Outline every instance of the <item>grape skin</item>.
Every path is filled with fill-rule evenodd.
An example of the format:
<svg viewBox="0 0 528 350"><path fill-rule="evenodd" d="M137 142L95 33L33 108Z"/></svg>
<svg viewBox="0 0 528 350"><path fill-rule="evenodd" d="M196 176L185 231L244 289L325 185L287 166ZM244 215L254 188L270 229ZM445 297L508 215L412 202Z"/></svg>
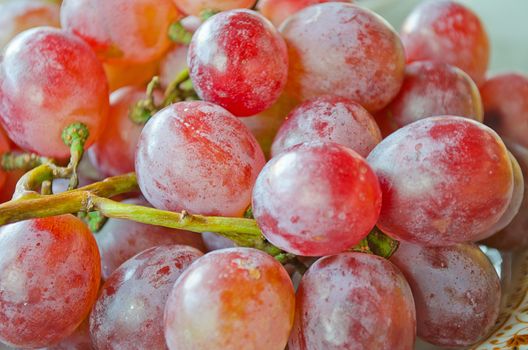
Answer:
<svg viewBox="0 0 528 350"><path fill-rule="evenodd" d="M108 87L102 66L88 45L69 33L55 28L41 27L28 30L16 36L5 49L5 53L0 65L0 117L10 138L22 148L48 157L63 158L69 156L69 148L62 142L61 135L64 128L75 122L85 123L91 133L86 143L87 148L96 140L103 126L108 110Z"/></svg>
<svg viewBox="0 0 528 350"><path fill-rule="evenodd" d="M158 59L149 62L137 64L138 63L126 64L118 64L104 63L103 66L109 84L109 88L111 92L118 90L120 88L128 86L143 86L150 82L153 76L155 76L158 72L158 67L160 63Z"/></svg>
<svg viewBox="0 0 528 350"><path fill-rule="evenodd" d="M253 214L264 236L277 247L294 254L305 256L319 256L338 253L352 247L367 235L376 223L381 205L381 192L377 177L364 159L352 150L334 143L318 143L297 145L275 157L265 166L257 179L253 192Z"/></svg>
<svg viewBox="0 0 528 350"><path fill-rule="evenodd" d="M100 279L100 258L95 240L84 223L72 215L59 216L25 221L3 227L0 236L0 302L0 341L15 347L33 348L49 346L69 336L86 317L97 297Z"/></svg>
<svg viewBox="0 0 528 350"><path fill-rule="evenodd" d="M106 282L90 316L90 332L92 341L98 350L122 349L137 349L162 350L166 349L165 340L163 332L163 315L165 303L174 283L185 269L195 260L203 254L194 248L178 245L168 245L150 248L130 259L114 272Z"/></svg>
<svg viewBox="0 0 528 350"><path fill-rule="evenodd" d="M272 147L272 156L276 155L292 146L305 142L318 141L325 141L338 143L355 151L363 157L367 157L370 152L382 139L380 131L374 119L362 106L355 102L341 97L328 95L306 101L297 107L289 114L276 135Z"/></svg>
<svg viewBox="0 0 528 350"><path fill-rule="evenodd" d="M298 12L283 23L279 28L287 43L290 62L286 92L302 101L311 98L328 94L335 94L358 102L370 112L375 112L386 106L397 94L403 81L405 60L402 44L397 34L387 22L370 10L349 4L336 2L331 2L308 7Z"/></svg>
<svg viewBox="0 0 528 350"><path fill-rule="evenodd" d="M189 48L188 59L190 74L196 92L203 100L215 103L225 108L237 116L250 116L263 111L271 106L278 98L282 92L287 79L288 67L288 58L286 46L282 37L271 23L257 12L246 10L232 10L215 15L204 23L195 33Z"/></svg>
<svg viewBox="0 0 528 350"><path fill-rule="evenodd" d="M276 26L279 27L281 23L290 16L306 7L313 5L327 2L331 2L333 0L259 0L257 4L257 9L266 17Z"/></svg>
<svg viewBox="0 0 528 350"><path fill-rule="evenodd" d="M215 11L217 12L242 8L251 8L256 1L254 0L173 0L177 7L183 12L189 15L200 16L203 11Z"/></svg>
<svg viewBox="0 0 528 350"><path fill-rule="evenodd" d="M403 272L412 290L416 306L418 336L433 344L448 347L462 347L474 344L485 337L492 329L498 316L501 296L500 280L494 268L485 255L474 244L459 244L447 247L425 247L401 241L399 248L390 260Z"/></svg>
<svg viewBox="0 0 528 350"><path fill-rule="evenodd" d="M182 71L187 68L187 64L188 46L177 46L170 50L164 57L160 63L160 71L159 75L161 84L167 88L171 83L178 75Z"/></svg>
<svg viewBox="0 0 528 350"><path fill-rule="evenodd" d="M293 322L295 297L292 283L286 271L274 258L258 250L247 248L232 248L212 252L199 259L188 268L176 282L167 302L165 310L165 334L169 350L207 350L212 349L235 350L283 350L286 345Z"/></svg>
<svg viewBox="0 0 528 350"><path fill-rule="evenodd" d="M322 258L312 265L302 279L296 295L296 314L294 327L289 340L289 350L323 349L328 350L348 349L409 350L413 348L416 335L416 327L415 308L410 288L400 271L388 261L380 257L362 253L345 253Z"/></svg>
<svg viewBox="0 0 528 350"><path fill-rule="evenodd" d="M490 50L488 37L484 27L477 15L463 5L451 0L429 0L418 5L405 20L401 32L401 38L404 45L408 63L427 60L442 62L458 67L470 75L477 85L483 84L489 61Z"/></svg>
<svg viewBox="0 0 528 350"><path fill-rule="evenodd" d="M251 190L258 174L264 165L265 161L263 153L254 137L240 121L223 108L207 102L196 101L176 103L157 113L147 124L142 132L138 146L136 158L136 169L139 185L144 196L156 208L174 211L184 210L205 215L241 216L249 205L251 198Z"/></svg>
<svg viewBox="0 0 528 350"><path fill-rule="evenodd" d="M377 224L382 231L397 239L410 241L427 245L441 246L478 239L480 234L498 221L505 211L511 201L513 186L513 172L507 149L502 141L495 132L484 125L466 118L450 116L427 118L405 126L386 138L371 152L367 159L379 178L383 194L383 202L380 217Z"/></svg>

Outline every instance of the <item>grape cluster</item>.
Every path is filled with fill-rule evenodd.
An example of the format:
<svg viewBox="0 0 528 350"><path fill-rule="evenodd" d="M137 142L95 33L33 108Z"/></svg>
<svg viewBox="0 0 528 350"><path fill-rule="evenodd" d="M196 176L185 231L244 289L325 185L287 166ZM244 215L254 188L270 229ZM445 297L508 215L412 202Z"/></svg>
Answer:
<svg viewBox="0 0 528 350"><path fill-rule="evenodd" d="M524 192L528 163L528 76L515 73L486 77L490 47L484 25L472 10L451 0L428 0L414 9L398 34L380 15L351 1L294 0L0 0L0 73L0 200L0 220L7 225L0 228L0 342L14 349L291 350L372 349L383 350L413 350L417 337L435 345L461 349L481 342L492 332L501 304L501 280L477 242L506 251L528 247L528 195ZM10 207L30 208L4 219ZM72 127L83 136L81 142L64 131ZM58 178L70 178L69 188L60 189ZM15 170L42 164L25 174ZM77 181L89 186L76 190Z"/></svg>

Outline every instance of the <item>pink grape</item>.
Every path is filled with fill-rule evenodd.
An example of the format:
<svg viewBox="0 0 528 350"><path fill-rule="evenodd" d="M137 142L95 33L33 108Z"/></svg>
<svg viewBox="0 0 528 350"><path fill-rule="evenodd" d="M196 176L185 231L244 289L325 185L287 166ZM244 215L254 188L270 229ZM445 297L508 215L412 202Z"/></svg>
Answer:
<svg viewBox="0 0 528 350"><path fill-rule="evenodd" d="M501 296L500 281L494 268L485 255L474 244L459 244L447 247L426 247L405 242L401 242L399 248L390 260L403 272L411 288L416 306L417 328L418 336L432 344L449 347L464 347L474 344L485 337L492 329L498 316Z"/></svg>
<svg viewBox="0 0 528 350"><path fill-rule="evenodd" d="M110 92L112 92L122 87L131 86L144 86L150 82L153 76L158 74L159 59L158 59L144 63L117 64L113 63L104 63L103 66L108 80Z"/></svg>
<svg viewBox="0 0 528 350"><path fill-rule="evenodd" d="M401 37L407 57L407 62L411 62L427 60L447 63L463 70L479 85L483 82L488 65L490 52L489 41L485 28L476 14L468 8L457 2L450 0L429 0L418 5L407 18L402 26Z"/></svg>
<svg viewBox="0 0 528 350"><path fill-rule="evenodd" d="M263 153L254 137L242 123L225 109L210 103L200 101L176 103L160 111L146 124L139 141L136 158L136 170L141 191L149 202L156 208L174 211L186 210L192 213L210 215L241 216L250 203L252 188L258 174L264 165L265 161Z"/></svg>
<svg viewBox="0 0 528 350"><path fill-rule="evenodd" d="M332 2L308 7L298 12L283 23L280 29L287 43L290 62L286 92L300 100L304 100L327 94L336 94L354 100L371 112L378 111L387 105L397 94L403 81L405 58L402 44L397 34L387 22L372 11L346 3Z"/></svg>
<svg viewBox="0 0 528 350"><path fill-rule="evenodd" d="M508 73L494 76L486 81L481 87L481 91L485 113L484 122L498 133L501 137L506 138L525 147L528 147L528 140L525 135L528 135L528 76L516 73Z"/></svg>
<svg viewBox="0 0 528 350"><path fill-rule="evenodd" d="M194 248L177 245L168 245L150 248L130 259L112 274L105 284L90 316L90 332L92 341L98 350L123 349L138 349L161 350L166 350L163 326L163 315L165 303L175 282L185 269L195 260L203 254Z"/></svg>
<svg viewBox="0 0 528 350"><path fill-rule="evenodd" d="M405 71L405 78L401 89L398 94L385 109L378 113L378 118L387 118L386 122L391 124L392 131L418 120L428 117L443 115L455 115L465 117L479 121L483 121L483 107L478 88L468 75L458 68L442 63L427 61L421 61L408 64Z"/></svg>
<svg viewBox="0 0 528 350"><path fill-rule="evenodd" d="M72 215L58 216L24 221L3 227L0 234L0 310L0 341L11 346L27 348L35 348L53 345L73 333L85 318L96 299L100 280L100 259L95 240L84 223Z"/></svg>
<svg viewBox="0 0 528 350"><path fill-rule="evenodd" d="M377 177L365 160L355 152L341 145L333 143L314 143L297 145L273 158L266 165L257 179L253 192L253 214L265 237L276 246L293 254L307 256L319 256L339 253L355 245L369 233L378 219L381 203L381 192Z"/></svg>
<svg viewBox="0 0 528 350"><path fill-rule="evenodd" d="M459 117L448 116L427 118L405 126L386 138L371 152L367 159L379 178L383 194L383 203L379 220L377 224L382 231L397 239L428 245L440 246L480 239L479 235L498 221L510 203L513 187L513 173L510 159L505 145L495 132L484 125L472 120Z"/></svg>
<svg viewBox="0 0 528 350"><path fill-rule="evenodd" d="M0 3L0 28L3 28L0 32L0 49L6 46L11 39L21 32L34 27L43 26L48 26L59 27L59 11L60 7L58 4L44 0L7 0Z"/></svg>
<svg viewBox="0 0 528 350"><path fill-rule="evenodd" d="M60 158L69 157L69 148L62 142L61 135L64 128L75 122L85 123L90 133L86 146L90 146L97 138L102 129L108 109L108 87L102 66L89 46L74 36L62 30L45 27L27 30L15 37L6 48L4 56L0 63L0 117L10 138L22 148L45 156Z"/></svg>
<svg viewBox="0 0 528 350"><path fill-rule="evenodd" d="M303 9L306 7L317 4L334 1L332 0L259 0L257 4L257 9L266 17L277 27L286 19L290 16Z"/></svg>
<svg viewBox="0 0 528 350"><path fill-rule="evenodd" d="M102 274L102 278L106 280L116 269L126 261L135 255L149 248L160 245L177 244L190 246L203 251L205 248L201 235L197 233L138 223L133 221L116 219L109 219L98 233L95 234L101 256ZM127 199L122 203L148 206L147 202L141 199Z"/></svg>
<svg viewBox="0 0 528 350"><path fill-rule="evenodd" d="M241 8L251 8L257 0L173 0L177 7L183 12L189 15L199 16L204 11L217 11L217 12L236 9Z"/></svg>
<svg viewBox="0 0 528 350"><path fill-rule="evenodd" d="M373 117L359 104L345 98L329 95L308 100L298 106L289 114L279 130L273 142L272 149L272 156L276 155L290 147L304 142L317 141L325 141L338 143L355 151L363 157L367 157L370 152L382 139L380 131Z"/></svg>
<svg viewBox="0 0 528 350"><path fill-rule="evenodd" d="M241 349L262 350L284 350L293 322L295 297L292 282L281 264L272 257L263 252L248 248L232 248L209 253L196 261L177 280L167 301L165 311L165 335L169 350L207 350L212 349L235 350Z"/></svg>
<svg viewBox="0 0 528 350"><path fill-rule="evenodd" d="M180 72L187 68L187 62L188 46L176 46L165 55L160 64L160 73L159 75L161 84L166 87L170 85Z"/></svg>
<svg viewBox="0 0 528 350"><path fill-rule="evenodd" d="M324 257L311 266L302 279L296 295L296 312L294 327L289 340L289 350L325 349L330 350L347 349L408 350L413 348L416 335L416 320L414 303L410 288L400 271L388 261L375 255L360 253L345 253L337 255Z"/></svg>
<svg viewBox="0 0 528 350"><path fill-rule="evenodd" d="M57 344L51 346L44 349L38 349L41 350L93 350L92 342L90 338L89 329L89 324L87 318L75 331L75 332L68 337L64 339Z"/></svg>
<svg viewBox="0 0 528 350"><path fill-rule="evenodd" d="M197 93L203 100L218 104L237 116L250 116L263 111L271 106L279 97L286 83L288 68L288 57L285 42L272 24L256 12L247 10L232 10L215 15L204 23L194 35L189 48L188 61L192 82Z"/></svg>
<svg viewBox="0 0 528 350"><path fill-rule="evenodd" d="M64 29L79 36L89 44L101 60L123 64L148 62L160 57L169 48L170 42L167 34L169 27L180 15L171 0L64 0L61 9L61 24Z"/></svg>
<svg viewBox="0 0 528 350"><path fill-rule="evenodd" d="M206 232L202 233L203 242L207 250L207 251L211 251L228 248L231 248L235 246L233 242L234 241L229 240L229 239L212 232Z"/></svg>

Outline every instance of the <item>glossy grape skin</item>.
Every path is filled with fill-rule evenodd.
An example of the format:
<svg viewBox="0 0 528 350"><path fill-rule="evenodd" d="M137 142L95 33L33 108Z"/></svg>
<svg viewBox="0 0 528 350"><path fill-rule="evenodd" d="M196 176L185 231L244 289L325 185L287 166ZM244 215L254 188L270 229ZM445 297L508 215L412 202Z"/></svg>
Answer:
<svg viewBox="0 0 528 350"><path fill-rule="evenodd" d="M255 184L252 203L254 216L264 236L276 246L290 253L305 256L320 256L339 253L355 245L369 233L378 219L381 203L381 192L377 177L365 160L355 152L341 145L333 143L314 143L297 145L271 159L261 172Z"/></svg>
<svg viewBox="0 0 528 350"><path fill-rule="evenodd" d="M258 250L247 248L232 248L209 253L192 264L182 275L175 284L167 302L165 310L165 334L169 350L207 350L212 349L235 350L241 349L250 350L284 350L293 322L295 297L292 283L286 271L274 258Z"/></svg>
<svg viewBox="0 0 528 350"><path fill-rule="evenodd" d="M377 118L386 118L391 127L392 132L415 121L429 117L443 115L455 115L470 118L481 122L483 118L483 107L478 88L468 75L458 68L449 65L444 63L427 61L419 61L407 65L405 71L405 78L401 90L388 106L378 113Z"/></svg>
<svg viewBox="0 0 528 350"><path fill-rule="evenodd" d="M0 50L7 45L8 42L19 33L27 29L40 26L48 26L59 27L59 11L60 7L58 4L44 0L9 0L4 2L0 2L0 28L3 28L0 32Z"/></svg>
<svg viewBox="0 0 528 350"><path fill-rule="evenodd" d="M498 133L501 137L506 138L525 147L528 147L528 140L526 136L528 133L528 76L517 73L498 74L489 79L482 85L480 90L484 106L485 115L484 122Z"/></svg>
<svg viewBox="0 0 528 350"><path fill-rule="evenodd" d="M187 68L187 62L188 46L177 46L170 50L164 57L161 61L160 66L160 71L159 75L162 86L168 87L173 80L177 77L180 72Z"/></svg>
<svg viewBox="0 0 528 350"><path fill-rule="evenodd" d="M295 323L289 341L289 350L323 349L328 350L349 349L408 350L413 349L416 333L415 308L410 288L400 271L388 261L378 256L361 253L345 253L322 258L312 265L302 279L296 295L296 312Z"/></svg>
<svg viewBox="0 0 528 350"><path fill-rule="evenodd" d="M433 344L450 347L462 347L471 345L481 340L491 331L498 316L501 296L500 280L493 266L485 255L474 244L459 244L447 247L425 247L401 241L399 248L391 258L392 262L403 272L411 288L416 306L417 324L417 332L419 337Z"/></svg>
<svg viewBox="0 0 528 350"><path fill-rule="evenodd" d="M250 202L252 188L258 174L264 165L265 161L263 153L254 137L242 123L226 110L216 105L201 101L175 103L169 106L156 114L146 125L141 135L136 156L136 169L139 185L144 196L154 207L174 211L184 210L205 215L238 216L243 214Z"/></svg>
<svg viewBox="0 0 528 350"><path fill-rule="evenodd" d="M332 2L334 0L259 0L257 4L257 10L259 11L273 23L277 28L286 19L290 16L306 7L317 4L328 2Z"/></svg>
<svg viewBox="0 0 528 350"><path fill-rule="evenodd" d="M0 340L10 346L37 348L51 345L70 335L85 318L96 299L100 280L100 259L95 240L84 223L72 215L59 216L25 221L3 227L0 236L0 307Z"/></svg>
<svg viewBox="0 0 528 350"><path fill-rule="evenodd" d="M170 47L170 41L167 34L169 27L178 17L179 13L171 0L64 0L61 9L61 24L64 29L77 35L87 42L102 61L124 64L148 62L160 57Z"/></svg>
<svg viewBox="0 0 528 350"><path fill-rule="evenodd" d="M236 9L241 8L251 8L256 1L254 0L173 0L177 7L184 13L189 15L200 16L203 11L210 10L217 12Z"/></svg>
<svg viewBox="0 0 528 350"><path fill-rule="evenodd" d="M308 100L298 106L289 114L276 135L272 147L272 155L274 156L294 145L310 141L334 142L350 148L363 157L367 157L370 152L382 139L381 133L374 119L362 106L355 102L341 97L328 95Z"/></svg>
<svg viewBox="0 0 528 350"><path fill-rule="evenodd" d="M90 146L98 136L102 128L108 109L108 87L102 66L88 45L76 37L62 30L45 27L28 30L20 34L6 47L4 57L0 64L0 117L9 136L16 144L25 149L48 157L63 158L69 156L69 148L62 142L61 135L64 128L75 122L82 122L88 127L90 134L85 147Z"/></svg>
<svg viewBox="0 0 528 350"><path fill-rule="evenodd" d="M512 196L513 184L513 172L507 149L496 133L484 125L466 118L449 116L427 118L403 127L383 140L369 155L368 161L379 178L383 194L383 203L379 220L377 224L382 231L397 239L438 246L470 241L479 238L479 234L489 228L499 220L508 206Z"/></svg>
<svg viewBox="0 0 528 350"><path fill-rule="evenodd" d="M287 80L288 66L288 57L285 43L279 33L271 23L257 12L246 10L232 10L215 15L205 22L195 33L189 48L188 61L191 79L197 93L203 100L218 104L237 116L250 116L263 111L272 105L279 97Z"/></svg>
<svg viewBox="0 0 528 350"><path fill-rule="evenodd" d="M113 219L109 219L102 228L95 236L99 249L101 257L102 273L102 278L106 280L114 271L126 261L135 255L149 248L156 246L173 244L187 245L203 251L205 247L200 234L191 232L144 224L128 220ZM123 203L136 205L149 206L143 199L130 199L123 201Z"/></svg>
<svg viewBox="0 0 528 350"><path fill-rule="evenodd" d="M135 64L136 63L128 64L115 64L107 63L103 64L104 69L109 83L109 90L112 92L120 88L128 86L144 86L151 81L152 77L158 74L158 71L160 63L158 59L150 62Z"/></svg>
<svg viewBox="0 0 528 350"><path fill-rule="evenodd" d="M470 75L478 86L484 81L486 71L488 66L490 51L488 36L484 27L477 15L468 8L463 5L451 0L430 0L418 5L405 20L401 32L401 38L404 45L408 63L426 60L442 62L458 67Z"/></svg>
<svg viewBox="0 0 528 350"><path fill-rule="evenodd" d="M165 303L175 282L185 269L195 260L203 254L194 248L178 245L165 245L151 248L137 255L129 260L113 273L104 285L90 317L90 332L92 341L98 350L122 349L137 349L162 350L166 349L163 327L163 315Z"/></svg>
<svg viewBox="0 0 528 350"><path fill-rule="evenodd" d="M286 92L300 100L304 100L327 94L336 94L358 102L370 112L378 111L387 105L397 94L403 81L405 58L402 44L397 34L387 22L370 10L345 3L331 2L308 7L298 12L282 24L280 30L286 40L290 60Z"/></svg>
<svg viewBox="0 0 528 350"><path fill-rule="evenodd" d="M137 146L143 126L132 121L129 117L131 110L138 101L146 97L145 88L129 86L120 89L114 92L110 96L110 107L106 125L94 146L89 151L90 160L99 171L106 176L115 176L134 171L135 165L135 154Z"/></svg>
<svg viewBox="0 0 528 350"><path fill-rule="evenodd" d="M235 247L235 244L230 240L218 234L211 232L202 233L203 242L207 251L212 251L222 249Z"/></svg>

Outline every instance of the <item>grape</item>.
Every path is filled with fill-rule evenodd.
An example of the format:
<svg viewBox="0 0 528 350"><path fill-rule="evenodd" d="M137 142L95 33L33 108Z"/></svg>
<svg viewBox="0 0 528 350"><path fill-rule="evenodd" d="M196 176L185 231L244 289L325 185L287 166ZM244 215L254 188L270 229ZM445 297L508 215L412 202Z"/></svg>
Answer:
<svg viewBox="0 0 528 350"><path fill-rule="evenodd" d="M241 349L254 350L283 350L286 345L293 322L294 310L294 292L292 283L286 271L274 258L258 250L247 248L233 248L212 252L194 262L181 276L175 284L167 301L165 312L165 336L169 350L192 350L212 349L235 350Z"/></svg>
<svg viewBox="0 0 528 350"><path fill-rule="evenodd" d="M10 40L17 34L27 29L40 26L50 26L59 27L59 5L45 0L9 0L4 2L0 2L0 28L3 28L0 32L0 50L7 45Z"/></svg>
<svg viewBox="0 0 528 350"><path fill-rule="evenodd" d="M345 253L322 258L312 265L302 279L296 295L296 314L294 327L289 342L289 350L323 349L328 350L347 349L408 350L413 348L416 332L415 308L410 288L400 271L388 261L374 255L359 253Z"/></svg>
<svg viewBox="0 0 528 350"><path fill-rule="evenodd" d="M0 341L11 346L30 348L49 346L70 335L85 318L96 299L100 280L100 259L95 240L85 224L80 220L71 215L58 216L24 221L3 227L0 236L0 322Z"/></svg>
<svg viewBox="0 0 528 350"><path fill-rule="evenodd" d="M130 112L136 102L146 97L144 88L128 86L120 89L114 92L110 95L110 108L107 123L98 140L95 144L89 151L90 159L96 168L102 173L108 176L115 176L134 171L135 155L136 149L143 126L135 123L129 118Z"/></svg>
<svg viewBox="0 0 528 350"><path fill-rule="evenodd" d="M148 62L160 57L170 47L170 40L167 34L170 24L176 20L179 14L171 0L64 0L61 9L61 24L63 28L79 36L87 42L102 60L121 64L140 63Z"/></svg>
<svg viewBox="0 0 528 350"><path fill-rule="evenodd" d="M215 15L204 23L194 35L189 48L188 62L192 81L198 95L204 100L218 104L237 116L250 116L263 111L272 105L279 97L286 83L288 68L288 58L285 42L270 22L256 12L247 10L232 10Z"/></svg>
<svg viewBox="0 0 528 350"><path fill-rule="evenodd" d="M307 256L322 256L341 252L357 243L366 236L376 223L381 205L381 192L377 177L364 159L352 150L334 143L313 143L297 145L273 158L264 168L257 179L253 192L253 214L265 237L276 246L293 254Z"/></svg>
<svg viewBox="0 0 528 350"><path fill-rule="evenodd" d="M354 100L371 112L379 110L386 106L398 93L404 77L404 51L398 35L388 23L370 10L344 3L332 2L308 7L298 12L283 23L280 29L288 46L290 63L286 91L297 99L302 100L328 94L336 94Z"/></svg>
<svg viewBox="0 0 528 350"><path fill-rule="evenodd" d="M114 91L122 87L131 86L142 86L147 84L157 73L159 64L159 59L145 63L135 64L114 64L106 63L103 65L108 81L110 91Z"/></svg>
<svg viewBox="0 0 528 350"><path fill-rule="evenodd" d="M334 0L259 0L257 4L257 9L266 17L277 27L286 19L290 16L306 7L317 4L328 2L332 2Z"/></svg>
<svg viewBox="0 0 528 350"><path fill-rule="evenodd" d="M498 233L486 239L483 243L487 245L498 249L511 251L514 250L520 250L528 247L528 199L527 182L528 178L524 178L523 186L518 185L519 189L514 191L514 196L511 202L516 202L518 194L522 194L522 202L517 214L509 224ZM506 145L515 157L522 171L526 176L528 173L528 149L522 146L510 142ZM514 174L516 182L522 176L514 165ZM524 193L521 191L524 187Z"/></svg>
<svg viewBox="0 0 528 350"><path fill-rule="evenodd" d="M202 233L203 242L205 246L207 251L212 251L220 249L231 248L235 246L233 242L233 241L230 240L224 237L212 232L206 232Z"/></svg>
<svg viewBox="0 0 528 350"><path fill-rule="evenodd" d="M102 274L102 278L106 280L120 265L135 255L149 248L160 245L175 244L188 245L203 251L205 247L200 234L157 226L148 225L126 220L114 219L109 219L100 231L95 235L101 255ZM122 203L149 206L144 200L138 199L128 199Z"/></svg>
<svg viewBox="0 0 528 350"><path fill-rule="evenodd" d="M367 157L370 152L382 139L380 131L373 117L359 104L345 98L329 95L306 101L294 109L288 116L275 138L272 147L272 155L276 155L290 147L304 142L321 141L336 142L353 150L363 157Z"/></svg>
<svg viewBox="0 0 528 350"><path fill-rule="evenodd" d="M50 347L43 349L38 350L93 350L92 342L91 341L89 331L89 324L87 318L75 331L74 333L67 338L63 340L59 343Z"/></svg>
<svg viewBox="0 0 528 350"><path fill-rule="evenodd" d="M177 77L180 72L187 68L187 62L188 46L177 46L167 53L163 59L160 64L160 73L159 75L161 84L166 87L170 85L173 80Z"/></svg>
<svg viewBox="0 0 528 350"><path fill-rule="evenodd" d="M487 33L479 18L471 10L455 1L447 0L429 0L417 6L406 19L401 29L401 38L404 45L408 62L428 60L447 63L457 67L468 73L478 86L483 82L488 65L490 50Z"/></svg>
<svg viewBox="0 0 528 350"><path fill-rule="evenodd" d="M394 131L403 126L427 117L443 115L455 115L465 117L479 121L483 121L483 108L478 88L468 75L458 68L439 62L422 61L409 64L406 68L404 82L398 95L384 110L380 112L378 118L386 118Z"/></svg>
<svg viewBox="0 0 528 350"><path fill-rule="evenodd" d="M508 73L494 76L485 82L481 87L481 93L484 105L485 114L484 121L487 125L494 129L501 137L506 138L525 147L528 147L528 140L525 135L528 135L528 77L517 73Z"/></svg>
<svg viewBox="0 0 528 350"><path fill-rule="evenodd" d="M90 135L85 146L90 146L99 135L108 110L108 88L103 69L90 47L74 36L58 29L41 27L28 30L16 36L6 48L3 59L0 64L0 117L10 138L22 148L48 157L64 158L70 155L69 148L62 142L61 133L65 127L75 122L84 123L89 129Z"/></svg>
<svg viewBox="0 0 528 350"><path fill-rule="evenodd" d="M203 254L194 248L177 245L169 245L150 248L130 259L112 274L103 287L100 295L90 317L90 332L93 343L98 350L115 349L137 349L162 350L166 349L165 340L163 332L163 312L165 304L174 283L185 269L196 259Z"/></svg>
<svg viewBox="0 0 528 350"><path fill-rule="evenodd" d="M392 262L401 269L411 287L416 307L417 327L418 336L433 344L450 347L460 347L472 345L485 337L491 330L498 316L501 296L500 281L494 268L485 255L474 244L459 244L447 247L425 247L401 241L399 248L391 258Z"/></svg>
<svg viewBox="0 0 528 350"><path fill-rule="evenodd" d="M205 11L213 11L217 12L235 9L240 8L251 8L257 0L173 0L177 7L183 12L189 15L193 15L197 16L201 15Z"/></svg>
<svg viewBox="0 0 528 350"><path fill-rule="evenodd" d="M11 200L15 191L16 185L19 180L25 173L23 170L15 170L17 171L1 172L1 173L5 174L5 180L0 190L0 204Z"/></svg>
<svg viewBox="0 0 528 350"><path fill-rule="evenodd" d="M262 151L250 131L236 118L223 108L207 102L195 101L176 103L157 113L144 128L139 141L136 158L136 170L140 188L147 200L157 208L174 211L187 210L192 213L207 215L241 216L250 203L252 187L265 162Z"/></svg>
<svg viewBox="0 0 528 350"><path fill-rule="evenodd" d="M382 231L398 239L429 245L445 245L477 239L481 233L497 222L506 210L512 197L513 179L512 168L507 149L496 133L484 125L472 120L459 117L448 116L444 117L433 117L420 120L400 129L382 141L369 155L368 161L378 176L383 194L383 203L379 220L377 224Z"/></svg>

